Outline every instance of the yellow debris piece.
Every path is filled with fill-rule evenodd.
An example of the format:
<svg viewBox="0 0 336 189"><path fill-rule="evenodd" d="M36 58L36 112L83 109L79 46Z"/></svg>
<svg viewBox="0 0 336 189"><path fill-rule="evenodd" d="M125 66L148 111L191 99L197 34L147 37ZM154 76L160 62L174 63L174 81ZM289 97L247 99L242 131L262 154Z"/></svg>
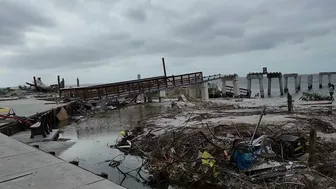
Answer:
<svg viewBox="0 0 336 189"><path fill-rule="evenodd" d="M214 160L212 155L206 151L204 151L204 153L202 155L202 164L205 165L210 165L208 166L213 167L216 161Z"/></svg>
<svg viewBox="0 0 336 189"><path fill-rule="evenodd" d="M6 115L10 112L11 108L4 107L0 107L0 114L5 115Z"/></svg>
<svg viewBox="0 0 336 189"><path fill-rule="evenodd" d="M125 135L126 137L126 132L124 131L120 131L120 135L124 137Z"/></svg>

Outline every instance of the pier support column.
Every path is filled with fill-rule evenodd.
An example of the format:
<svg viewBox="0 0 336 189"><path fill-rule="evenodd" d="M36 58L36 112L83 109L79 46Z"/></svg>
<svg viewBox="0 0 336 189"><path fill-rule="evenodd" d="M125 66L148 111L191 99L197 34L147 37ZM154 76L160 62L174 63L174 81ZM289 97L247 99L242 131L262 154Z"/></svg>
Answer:
<svg viewBox="0 0 336 189"><path fill-rule="evenodd" d="M226 80L224 77L222 80L222 94L225 98L226 94Z"/></svg>
<svg viewBox="0 0 336 189"><path fill-rule="evenodd" d="M166 97L166 92L167 91L163 90L158 92L157 91L158 95L159 102L162 102L162 99Z"/></svg>
<svg viewBox="0 0 336 189"><path fill-rule="evenodd" d="M285 79L285 83L284 92L287 93L288 93L288 77L284 77Z"/></svg>
<svg viewBox="0 0 336 189"><path fill-rule="evenodd" d="M280 94L282 97L284 95L284 91L283 86L282 77L279 77L278 80L279 80Z"/></svg>
<svg viewBox="0 0 336 189"><path fill-rule="evenodd" d="M298 91L298 76L295 76L294 78L295 90L297 94Z"/></svg>
<svg viewBox="0 0 336 189"><path fill-rule="evenodd" d="M240 96L240 89L238 79L238 77L236 76L233 81L234 96L235 98L239 98Z"/></svg>
<svg viewBox="0 0 336 189"><path fill-rule="evenodd" d="M146 99L144 94L142 93L140 93L137 97L136 102L141 102L142 100L143 98L144 100L142 101L147 102L145 100ZM139 73L137 76L138 81L139 80L141 79L141 75Z"/></svg>
<svg viewBox="0 0 336 189"><path fill-rule="evenodd" d="M331 74L328 74L328 87L331 83Z"/></svg>
<svg viewBox="0 0 336 189"><path fill-rule="evenodd" d="M264 98L264 89L263 82L263 78L262 75L259 79L260 93L260 97L263 98Z"/></svg>
<svg viewBox="0 0 336 189"><path fill-rule="evenodd" d="M301 89L301 76L298 76L298 80L297 89L298 93Z"/></svg>
<svg viewBox="0 0 336 189"><path fill-rule="evenodd" d="M313 87L313 75L309 75L308 78L308 90L311 90Z"/></svg>
<svg viewBox="0 0 336 189"><path fill-rule="evenodd" d="M208 85L208 84L206 81L205 83L199 84L199 87L201 91L201 99L204 100L209 100Z"/></svg>
<svg viewBox="0 0 336 189"><path fill-rule="evenodd" d="M319 75L319 88L322 88L323 84L322 86L322 79L323 75Z"/></svg>
<svg viewBox="0 0 336 189"><path fill-rule="evenodd" d="M268 96L271 96L271 87L272 79L270 76L268 79Z"/></svg>
<svg viewBox="0 0 336 189"><path fill-rule="evenodd" d="M248 80L247 83L247 88L249 95L250 97L252 92L251 91L252 84L252 80L250 79L246 79Z"/></svg>
<svg viewBox="0 0 336 189"><path fill-rule="evenodd" d="M194 86L190 86L188 89L189 98L190 97L196 99L197 97L197 88Z"/></svg>
<svg viewBox="0 0 336 189"><path fill-rule="evenodd" d="M152 99L155 98L159 100L159 102L162 102L162 100L165 96L166 95L165 90L160 91L147 93L146 93L143 95L147 97L147 101L150 102L152 102Z"/></svg>

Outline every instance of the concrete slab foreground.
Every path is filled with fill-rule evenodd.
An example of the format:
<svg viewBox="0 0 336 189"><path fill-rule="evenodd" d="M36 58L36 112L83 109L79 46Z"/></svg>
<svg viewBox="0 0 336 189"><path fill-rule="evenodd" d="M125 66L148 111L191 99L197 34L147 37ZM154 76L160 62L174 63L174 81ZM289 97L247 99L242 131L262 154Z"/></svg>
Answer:
<svg viewBox="0 0 336 189"><path fill-rule="evenodd" d="M80 168L54 156L22 143L15 140L0 133L0 188L9 189L72 189L122 189L124 188L110 181L96 175L90 172ZM58 145L54 143L50 146L54 147Z"/></svg>
<svg viewBox="0 0 336 189"><path fill-rule="evenodd" d="M10 156L27 153L32 152L37 150L33 148L23 144L15 140L8 140L9 137L8 137L4 135L0 134L0 158L8 157Z"/></svg>

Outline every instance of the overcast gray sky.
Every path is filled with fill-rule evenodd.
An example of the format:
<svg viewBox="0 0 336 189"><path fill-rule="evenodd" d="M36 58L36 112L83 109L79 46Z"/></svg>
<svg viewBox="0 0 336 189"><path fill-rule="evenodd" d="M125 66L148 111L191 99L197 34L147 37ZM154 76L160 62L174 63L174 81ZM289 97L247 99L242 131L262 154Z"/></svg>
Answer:
<svg viewBox="0 0 336 189"><path fill-rule="evenodd" d="M161 57L165 57L168 75L198 71L202 71L206 74L228 74L237 73L244 77L248 72L259 71L266 65L270 71L309 73L324 71L336 71L336 37L335 33L336 23L336 0L207 0L91 0L0 0L0 86L15 86L31 80L33 76L40 76L46 84L56 83L56 78L58 74L65 78L66 83L74 84L78 76L82 83L99 83L135 79L138 73L145 77L163 75Z"/></svg>

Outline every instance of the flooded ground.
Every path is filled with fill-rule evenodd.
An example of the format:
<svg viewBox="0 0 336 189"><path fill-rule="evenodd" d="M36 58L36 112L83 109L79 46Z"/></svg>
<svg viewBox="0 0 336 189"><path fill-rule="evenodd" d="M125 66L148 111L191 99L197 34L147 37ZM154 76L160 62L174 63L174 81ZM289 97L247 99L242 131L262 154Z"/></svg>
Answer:
<svg viewBox="0 0 336 189"><path fill-rule="evenodd" d="M165 106L157 104L147 104L145 105L140 105L123 108L124 109L99 114L77 124L73 124L64 128L63 127L64 133L61 134L61 140L65 138L72 139L68 142L77 142L73 146L59 155L59 157L69 162L75 160L79 160L79 166L97 174L101 174L103 172L108 174L108 179L127 188L142 189L147 189L151 187L142 184L143 180L138 177L133 178L129 176L127 178L115 168L110 167L107 161L117 156L118 159L123 159L122 153L119 150L110 148L109 146L115 144L121 130L141 124L141 120L147 119L159 115ZM126 155L124 161L119 167L123 172L127 172L133 169L140 167L142 163L142 159L136 156ZM144 177L149 176L145 171L140 173ZM136 176L136 172L131 174ZM164 186L161 188L168 188Z"/></svg>

